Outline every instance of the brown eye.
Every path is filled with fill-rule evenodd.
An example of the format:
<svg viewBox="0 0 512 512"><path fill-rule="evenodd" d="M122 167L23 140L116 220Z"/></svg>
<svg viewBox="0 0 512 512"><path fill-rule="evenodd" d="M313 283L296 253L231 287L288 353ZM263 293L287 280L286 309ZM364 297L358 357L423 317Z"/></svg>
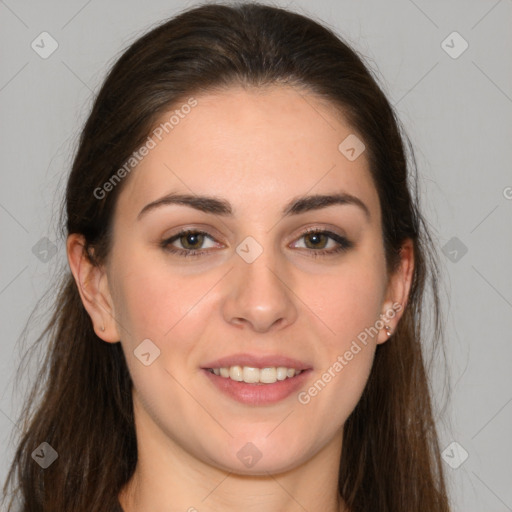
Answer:
<svg viewBox="0 0 512 512"><path fill-rule="evenodd" d="M303 236L306 241L306 245L308 248L319 249L323 249L327 243L330 238L324 234L326 233L320 232L313 232ZM311 243L311 246L307 243L308 239Z"/></svg>
<svg viewBox="0 0 512 512"><path fill-rule="evenodd" d="M305 232L299 239L304 239L305 242L303 247L295 245L294 247L308 249L311 256L332 255L346 251L354 246L354 244L346 238L330 231L314 229ZM329 247L330 240L331 242Z"/></svg>
<svg viewBox="0 0 512 512"><path fill-rule="evenodd" d="M182 256L197 256L210 253L211 251L201 249L209 249L216 246L214 238L206 232L194 230L184 230L171 237L161 242L160 245L165 251ZM202 247L207 239L211 240L211 245L208 247Z"/></svg>
<svg viewBox="0 0 512 512"><path fill-rule="evenodd" d="M200 249L204 241L204 234L199 232L188 232L188 233L180 236L179 238L180 242L185 249L189 249L193 250L196 249Z"/></svg>

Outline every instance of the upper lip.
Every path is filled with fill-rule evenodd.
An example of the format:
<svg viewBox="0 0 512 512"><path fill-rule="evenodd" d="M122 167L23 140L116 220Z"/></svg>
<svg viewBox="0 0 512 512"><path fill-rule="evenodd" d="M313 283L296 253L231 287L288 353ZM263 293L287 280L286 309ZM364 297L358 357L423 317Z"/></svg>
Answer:
<svg viewBox="0 0 512 512"><path fill-rule="evenodd" d="M258 368L280 367L293 368L297 370L306 370L311 368L311 366L297 359L281 355L258 355L246 353L240 353L222 357L202 365L204 369L224 368L237 365Z"/></svg>

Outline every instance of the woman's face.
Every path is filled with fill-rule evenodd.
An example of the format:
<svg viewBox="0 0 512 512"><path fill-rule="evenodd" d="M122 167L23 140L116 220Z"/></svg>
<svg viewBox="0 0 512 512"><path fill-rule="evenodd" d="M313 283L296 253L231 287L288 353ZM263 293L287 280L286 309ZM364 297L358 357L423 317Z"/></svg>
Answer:
<svg viewBox="0 0 512 512"><path fill-rule="evenodd" d="M377 193L371 179L366 154L349 125L334 117L334 111L315 98L284 86L255 90L235 89L196 97L197 104L160 138L129 176L118 199L114 216L112 249L105 269L116 327L134 384L134 404L139 437L168 448L177 456L198 460L233 472L258 474L289 470L327 449L339 460L342 426L358 402L369 375L376 346L387 338L378 316L389 311L395 297L388 283L381 231L381 215ZM396 326L398 315L389 323Z"/></svg>

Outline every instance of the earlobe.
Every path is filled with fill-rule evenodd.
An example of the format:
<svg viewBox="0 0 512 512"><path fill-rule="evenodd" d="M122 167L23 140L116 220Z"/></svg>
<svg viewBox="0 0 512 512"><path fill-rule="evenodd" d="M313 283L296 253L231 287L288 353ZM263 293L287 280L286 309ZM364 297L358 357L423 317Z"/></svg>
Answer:
<svg viewBox="0 0 512 512"><path fill-rule="evenodd" d="M414 267L414 247L412 239L406 239L403 243L400 249L400 262L399 267L390 277L388 284L386 295L386 299L383 305L383 310L381 316L384 326L379 333L377 340L378 344L382 343L391 337L402 315L408 301L412 282Z"/></svg>
<svg viewBox="0 0 512 512"><path fill-rule="evenodd" d="M107 342L118 342L120 338L115 320L115 315L112 298L110 293L107 276L104 268L93 263L85 249L85 241L83 236L79 234L70 234L67 240L67 254L69 266L75 280L82 302L90 317L97 336Z"/></svg>

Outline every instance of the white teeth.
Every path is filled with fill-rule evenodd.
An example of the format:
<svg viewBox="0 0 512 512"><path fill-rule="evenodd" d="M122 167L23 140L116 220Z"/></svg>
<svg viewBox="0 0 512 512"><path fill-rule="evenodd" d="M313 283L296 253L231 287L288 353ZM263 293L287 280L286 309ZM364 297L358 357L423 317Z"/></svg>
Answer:
<svg viewBox="0 0 512 512"><path fill-rule="evenodd" d="M277 370L277 380L285 380L287 377L287 371L286 367L278 367Z"/></svg>
<svg viewBox="0 0 512 512"><path fill-rule="evenodd" d="M277 380L277 370L274 368L265 368L260 370L260 382L265 383L275 383Z"/></svg>
<svg viewBox="0 0 512 512"><path fill-rule="evenodd" d="M233 380L238 381L242 381L243 379L243 368L239 366L233 366L229 368L229 377Z"/></svg>
<svg viewBox="0 0 512 512"><path fill-rule="evenodd" d="M210 369L211 372L218 376L225 378L230 378L235 381L255 384L259 383L266 384L270 384L290 378L300 374L303 371L284 367L269 367L260 369L252 367L242 366L235 365L235 366Z"/></svg>
<svg viewBox="0 0 512 512"><path fill-rule="evenodd" d="M256 383L260 381L260 369L258 368L246 367L244 365L243 370L243 381L247 383Z"/></svg>

